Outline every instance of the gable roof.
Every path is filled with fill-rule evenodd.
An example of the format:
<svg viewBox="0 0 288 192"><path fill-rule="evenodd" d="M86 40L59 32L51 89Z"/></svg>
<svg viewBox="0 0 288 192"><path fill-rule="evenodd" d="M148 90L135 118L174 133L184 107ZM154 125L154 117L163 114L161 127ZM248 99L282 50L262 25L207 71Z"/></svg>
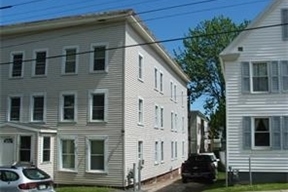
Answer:
<svg viewBox="0 0 288 192"><path fill-rule="evenodd" d="M183 71L179 65L168 53L160 43L156 39L133 10L128 8L127 10L123 10L103 12L91 14L71 16L51 19L15 24L0 26L0 35L3 39L3 36L8 35L6 36L27 33L32 33L56 29L72 27L79 27L89 25L95 25L108 22L116 22L127 21L132 27L145 41L150 46L155 50L172 69L180 78L186 84L191 80ZM133 46L138 46L136 45L130 45Z"/></svg>
<svg viewBox="0 0 288 192"><path fill-rule="evenodd" d="M223 60L221 59L225 60L225 56L227 56L228 59L232 57L233 58L233 54L238 54L236 52L232 53L232 49L236 47L242 40L246 38L246 36L250 34L254 30L246 30L248 31L243 31L227 46L220 54L220 59ZM277 7L283 0L271 0L270 4L261 12L256 17L245 29L254 28L265 18L265 16ZM228 56L230 55L231 57ZM235 56L237 55L234 55Z"/></svg>

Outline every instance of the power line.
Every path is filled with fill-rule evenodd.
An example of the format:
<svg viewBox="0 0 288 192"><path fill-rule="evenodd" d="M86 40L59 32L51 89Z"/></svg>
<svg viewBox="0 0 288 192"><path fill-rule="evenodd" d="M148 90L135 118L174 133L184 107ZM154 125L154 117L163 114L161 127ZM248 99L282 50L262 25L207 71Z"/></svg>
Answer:
<svg viewBox="0 0 288 192"><path fill-rule="evenodd" d="M250 28L233 30L229 31L217 32L215 33L205 34L193 36L184 37L174 38L163 40L149 42L136 44L121 46L109 48L106 48L105 51L120 49L129 48L133 47L149 45L156 44L164 43L182 40L189 39L197 38L201 38L205 37L212 36L222 35L230 33L239 33L245 31L259 30L261 29L277 27L284 26L288 25L288 23L283 23L279 24L267 25L263 26L255 27ZM52 59L64 57L67 55L65 54L61 54L59 55L49 56L45 58L48 59ZM79 52L74 55L80 55L92 53L95 51L93 50L89 50L87 51ZM34 59L30 59L22 60L22 62L27 62L36 61L36 59L32 58ZM0 63L0 65L6 65L14 63L11 61L7 62L4 62Z"/></svg>
<svg viewBox="0 0 288 192"><path fill-rule="evenodd" d="M6 9L15 7L29 4L33 3L37 3L41 1L47 1L45 0L32 0L30 1L21 3L10 5L0 7L0 9Z"/></svg>
<svg viewBox="0 0 288 192"><path fill-rule="evenodd" d="M120 26L120 24L114 24L116 25L112 25L105 27L101 27L91 30L85 30L82 32L74 32L58 36L58 37L52 39L62 38L63 37L75 35L91 31L99 30L100 29L105 29ZM42 39L33 41L23 42L25 43L11 45L5 46L1 46L0 49L11 48L11 47L25 45L39 42L49 40L51 40L51 38ZM224 8L237 6L242 5L250 4L255 3L261 2L264 0L259 0L261 1L255 1L247 3L237 4L228 6L216 7L219 8ZM166 18L165 15L164 17L160 17L154 18L149 19L140 21L135 21L135 24L142 23L145 21L149 21ZM189 12L188 14L196 13L206 11L212 11L209 9L205 9L199 11ZM21 37L27 37L32 35L28 34L26 35L21 35ZM13 39L18 38L13 36L13 38L6 38L6 40L9 39ZM174 15L179 16L181 16L181 14L174 14ZM208 3L205 1L201 3ZM169 17L174 16L172 15L167 16ZM198 4L201 2L195 2ZM149 12L153 11L154 10L150 10ZM184 13L187 14L187 13L188 12ZM168 9L170 8L169 6ZM179 6L181 6L180 4ZM45 33L44 31L43 33ZM38 32L37 34L39 34Z"/></svg>

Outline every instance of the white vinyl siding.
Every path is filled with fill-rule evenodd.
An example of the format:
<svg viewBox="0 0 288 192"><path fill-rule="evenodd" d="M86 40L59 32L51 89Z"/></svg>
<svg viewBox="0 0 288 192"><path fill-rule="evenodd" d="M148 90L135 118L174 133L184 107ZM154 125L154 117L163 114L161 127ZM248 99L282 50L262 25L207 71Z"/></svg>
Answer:
<svg viewBox="0 0 288 192"><path fill-rule="evenodd" d="M24 70L23 72L24 66L24 61L23 63L24 57L24 52L12 52L11 55L11 62L13 62L9 65L11 66L10 69L10 78L19 78L24 76Z"/></svg>

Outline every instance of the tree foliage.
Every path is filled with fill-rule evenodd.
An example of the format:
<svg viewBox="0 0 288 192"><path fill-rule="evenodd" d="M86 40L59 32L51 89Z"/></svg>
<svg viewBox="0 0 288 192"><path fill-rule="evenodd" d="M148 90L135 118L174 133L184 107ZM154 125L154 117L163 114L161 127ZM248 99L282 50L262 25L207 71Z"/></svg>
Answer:
<svg viewBox="0 0 288 192"><path fill-rule="evenodd" d="M221 127L225 129L225 110L225 83L221 68L219 57L220 52L239 34L235 31L243 29L248 25L248 21L245 21L237 25L230 19L223 16L219 16L210 20L206 20L197 25L193 30L189 29L188 33L183 41L184 48L176 51L174 49L174 54L176 55L176 59L184 71L191 78L191 82L188 86L190 99L191 103L201 96L205 96L205 102L204 106L205 112L210 118L210 126L215 135Z"/></svg>

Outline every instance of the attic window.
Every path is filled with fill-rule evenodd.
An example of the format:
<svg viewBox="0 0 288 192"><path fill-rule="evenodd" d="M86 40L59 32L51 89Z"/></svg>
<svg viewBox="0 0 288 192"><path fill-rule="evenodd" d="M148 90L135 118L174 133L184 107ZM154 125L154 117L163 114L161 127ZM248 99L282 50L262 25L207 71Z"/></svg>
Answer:
<svg viewBox="0 0 288 192"><path fill-rule="evenodd" d="M238 51L241 52L243 51L243 47L238 47Z"/></svg>
<svg viewBox="0 0 288 192"><path fill-rule="evenodd" d="M284 41L287 41L288 39L288 9L282 9L282 36Z"/></svg>

